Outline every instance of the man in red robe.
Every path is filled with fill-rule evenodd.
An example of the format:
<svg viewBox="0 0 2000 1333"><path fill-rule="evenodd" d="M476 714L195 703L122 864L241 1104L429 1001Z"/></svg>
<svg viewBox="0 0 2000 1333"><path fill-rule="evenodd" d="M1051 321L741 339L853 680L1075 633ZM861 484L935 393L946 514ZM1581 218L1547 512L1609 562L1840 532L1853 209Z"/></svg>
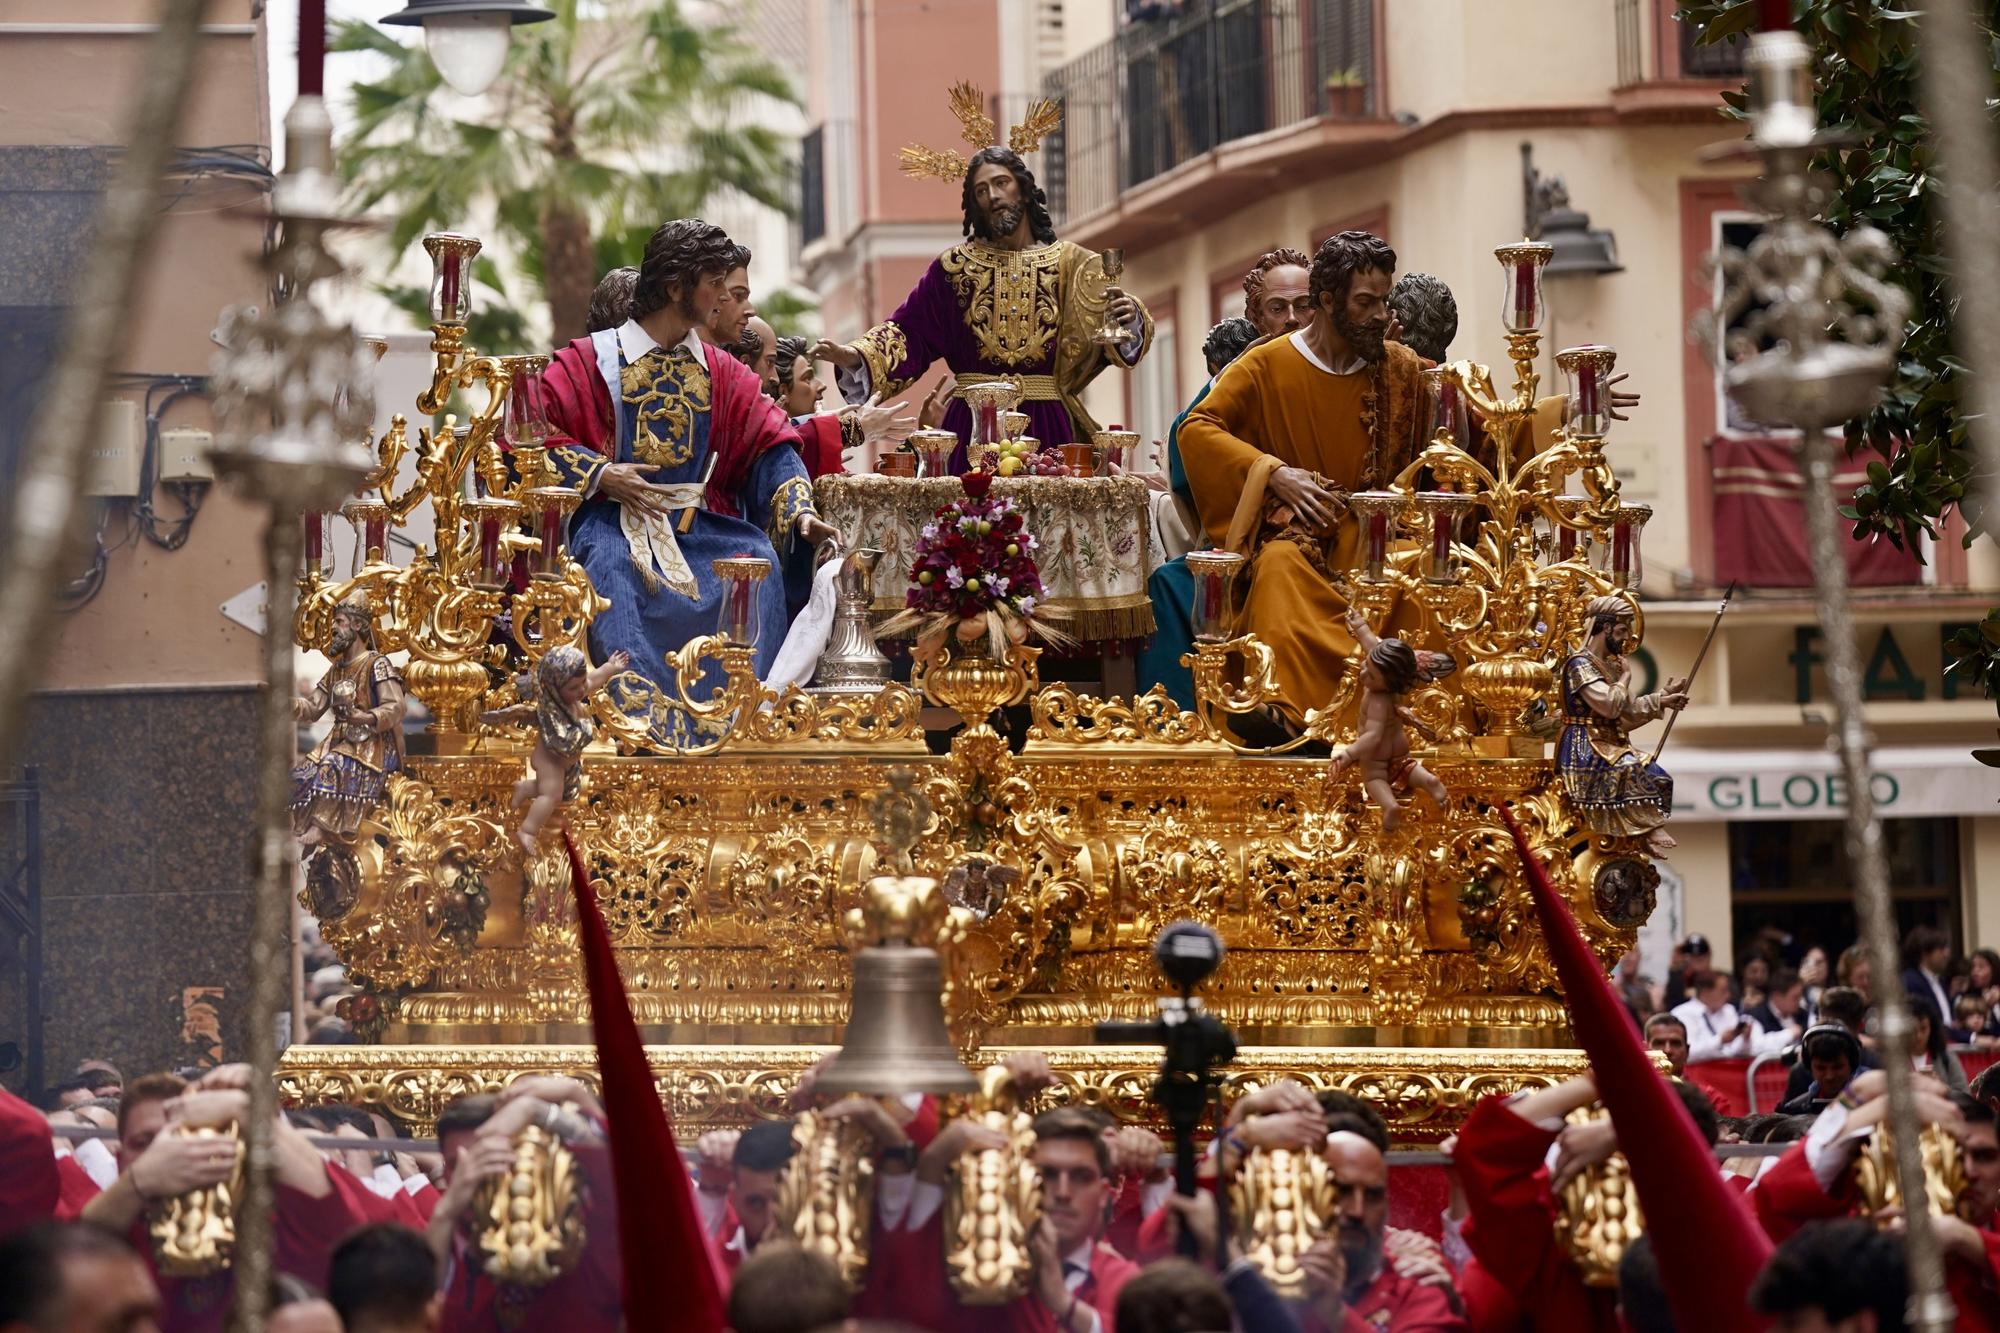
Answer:
<svg viewBox="0 0 2000 1333"><path fill-rule="evenodd" d="M1313 1245L1300 1260L1308 1276L1309 1302L1302 1313L1301 1333L1463 1333L1468 1327L1444 1289L1398 1271L1385 1257L1389 1180L1386 1158L1376 1145L1358 1132L1340 1131L1327 1135L1325 1156L1334 1173L1337 1212L1335 1232Z"/></svg>
<svg viewBox="0 0 2000 1333"><path fill-rule="evenodd" d="M148 1204L223 1182L236 1170L237 1142L228 1138L187 1136L166 1131L182 1126L217 1128L242 1121L248 1110L249 1066L231 1065L212 1070L193 1086L165 1074L139 1078L125 1088L119 1115L121 1157L126 1167L114 1183L84 1206L83 1219L126 1235L135 1250L153 1266L153 1251L145 1215ZM366 1188L343 1169L328 1164L316 1148L281 1116L274 1122L272 1141L276 1182L273 1224L273 1268L318 1288L324 1287L332 1248L346 1232L368 1220ZM204 1277L174 1278L157 1272L163 1333L221 1333L234 1295L234 1271L228 1268Z"/></svg>
<svg viewBox="0 0 2000 1333"><path fill-rule="evenodd" d="M1931 1221L1946 1257L1946 1285L1957 1308L1959 1333L2000 1333L2000 1147L1993 1108L1969 1098L1948 1093L1942 1085L1925 1079L1919 1085L1918 1110L1924 1121L1943 1126L1960 1141L1967 1186L1960 1202L1960 1216L1936 1216ZM1878 1070L1861 1075L1816 1120L1810 1133L1760 1176L1748 1196L1771 1238L1784 1241L1810 1221L1859 1214L1860 1202L1854 1161L1866 1139L1887 1116L1886 1075Z"/></svg>
<svg viewBox="0 0 2000 1333"><path fill-rule="evenodd" d="M1033 1160L1042 1178L1042 1217L1028 1243L1036 1263L1027 1294L1004 1306L962 1306L954 1299L943 1263L942 1194L953 1162L968 1152L1006 1146L1003 1137L966 1118L947 1124L918 1159L915 1188L901 1217L879 1231L871 1268L898 1276L887 1315L928 1328L947 1328L968 1333L1115 1333L1113 1321L1119 1290L1140 1269L1102 1239L1114 1204L1112 1151L1103 1118L1080 1108L1064 1107L1038 1116Z"/></svg>
<svg viewBox="0 0 2000 1333"><path fill-rule="evenodd" d="M0 1088L0 1238L55 1214L61 1186L46 1119L30 1104Z"/></svg>
<svg viewBox="0 0 2000 1333"><path fill-rule="evenodd" d="M804 605L816 547L839 536L817 513L795 430L754 373L723 348L702 342L698 333L727 297L726 276L737 266L739 249L719 228L695 219L664 224L649 240L627 320L556 351L545 379L552 428L548 456L563 479L586 497L569 521L568 547L610 607L590 625L592 656L601 662L624 650L637 671L673 700L678 693L667 655L716 627L726 586L712 566L718 557L760 556L784 576L761 597L754 627L756 673L768 675L786 635L792 604ZM701 682L685 683L698 698L721 683L720 665L711 662Z"/></svg>
<svg viewBox="0 0 2000 1333"><path fill-rule="evenodd" d="M494 1333L498 1330L560 1328L569 1333L613 1333L622 1327L622 1268L616 1206L602 1110L596 1098L579 1083L566 1078L542 1077L519 1080L498 1097L481 1094L458 1099L438 1120L439 1149L445 1163L446 1189L432 1213L427 1233L444 1270L441 1327L444 1333ZM573 1154L583 1176L585 1244L581 1255L568 1271L541 1287L529 1288L503 1284L485 1272L469 1212L482 1182L511 1169L515 1134L532 1122L558 1136Z"/></svg>

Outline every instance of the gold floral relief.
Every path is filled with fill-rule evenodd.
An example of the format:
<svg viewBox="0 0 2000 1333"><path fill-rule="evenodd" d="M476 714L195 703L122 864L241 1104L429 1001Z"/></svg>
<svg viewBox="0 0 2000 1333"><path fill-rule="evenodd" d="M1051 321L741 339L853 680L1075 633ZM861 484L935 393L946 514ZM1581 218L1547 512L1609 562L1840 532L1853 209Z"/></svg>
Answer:
<svg viewBox="0 0 2000 1333"><path fill-rule="evenodd" d="M651 467L673 467L687 462L693 455L695 414L706 414L712 405L711 385L707 370L680 347L670 352L657 348L621 369L620 378L624 403L636 413L633 447L636 460Z"/></svg>
<svg viewBox="0 0 2000 1333"><path fill-rule="evenodd" d="M1061 314L1060 283L1063 249L1059 243L1020 251L1001 250L980 242L969 242L945 252L939 261L959 298L961 312L986 362L1009 366L1035 365L1047 361Z"/></svg>

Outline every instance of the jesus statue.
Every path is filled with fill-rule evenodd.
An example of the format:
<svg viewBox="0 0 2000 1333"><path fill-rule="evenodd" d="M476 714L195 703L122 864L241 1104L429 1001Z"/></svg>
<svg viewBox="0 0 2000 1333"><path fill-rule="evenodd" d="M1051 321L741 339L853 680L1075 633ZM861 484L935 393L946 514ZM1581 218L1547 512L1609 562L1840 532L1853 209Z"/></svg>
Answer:
<svg viewBox="0 0 2000 1333"><path fill-rule="evenodd" d="M965 242L940 255L891 317L849 344L823 339L810 354L835 365L841 392L851 403L898 394L942 358L958 385L941 425L960 437L953 468L963 470L972 414L958 391L980 383L1006 379L1021 387L1020 409L1031 417L1028 432L1046 446L1088 439L1099 426L1083 408L1082 395L1094 378L1113 362L1129 369L1151 346L1152 322L1141 304L1107 280L1102 256L1057 238L1043 192L1017 149L1031 150L1053 122L1053 109L1040 109L1010 135L1011 148L992 144L992 122L982 114L975 90L955 88L952 102L978 151L966 162L956 154L906 148L904 169L914 175L960 178ZM1108 317L1127 333L1123 343L1107 347L1093 338Z"/></svg>

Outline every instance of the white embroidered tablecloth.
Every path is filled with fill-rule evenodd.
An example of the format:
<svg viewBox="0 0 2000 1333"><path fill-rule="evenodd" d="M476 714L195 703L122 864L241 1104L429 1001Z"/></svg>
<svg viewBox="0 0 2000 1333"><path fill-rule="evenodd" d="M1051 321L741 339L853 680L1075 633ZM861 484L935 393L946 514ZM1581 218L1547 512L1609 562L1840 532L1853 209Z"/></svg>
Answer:
<svg viewBox="0 0 2000 1333"><path fill-rule="evenodd" d="M1154 632L1154 619L1145 581L1160 559L1150 535L1149 491L1138 478L1016 477L995 479L990 493L1013 501L1038 543L1036 557L1048 609L1064 617L1056 622L1066 633L1088 642L1141 639ZM885 614L902 609L918 535L939 509L965 493L957 478L906 478L867 474L821 476L814 485L820 516L840 529L848 548L873 547L886 552L875 573L875 611Z"/></svg>

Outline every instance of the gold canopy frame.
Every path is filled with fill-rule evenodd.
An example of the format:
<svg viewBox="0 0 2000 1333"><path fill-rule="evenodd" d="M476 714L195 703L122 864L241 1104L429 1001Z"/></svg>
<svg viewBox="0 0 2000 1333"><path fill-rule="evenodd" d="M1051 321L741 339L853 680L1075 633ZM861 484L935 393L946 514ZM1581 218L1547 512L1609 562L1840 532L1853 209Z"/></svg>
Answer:
<svg viewBox="0 0 2000 1333"><path fill-rule="evenodd" d="M1191 918L1216 928L1230 952L1203 995L1244 1044L1228 1088L1287 1074L1363 1093L1407 1142L1448 1135L1476 1096L1567 1078L1582 1068L1498 804L1512 806L1607 967L1651 912L1658 875L1638 839L1592 835L1568 808L1527 710L1547 704L1590 597L1629 590L1630 575L1593 568L1581 539L1558 556L1548 532L1598 535L1631 523L1597 439L1561 431L1539 453L1525 444L1536 401L1536 333L1510 332L1514 393L1495 394L1486 369L1465 362L1437 371L1481 415L1488 447L1457 439L1451 418L1389 490L1359 497L1449 561L1399 554L1353 576L1351 598L1378 627L1399 602L1420 613L1412 645L1454 654L1465 689L1428 685L1404 698L1434 738L1420 755L1452 797L1384 834L1353 773L1238 745L1225 723L1277 699L1268 649L1252 636L1207 635L1189 656L1200 706L1184 711L1160 690L1130 700L1041 684L1032 647L998 660L954 651L873 695L825 695L758 684L750 648L719 637L696 639L671 656L680 681L719 661L727 681L712 697L668 697L629 673L592 701L602 740L587 760L585 792L566 807L666 1095L684 1134L779 1111L780 1093L840 1036L849 1003L844 921L882 860L869 805L900 767L929 804L911 850L916 872L939 879L953 919L941 937L952 1031L968 1053L1031 1047L1049 1054L1063 1096L1142 1120L1155 1061L1149 1052L1092 1046L1093 1021L1151 1016L1161 989L1150 942L1166 923ZM501 400L537 367L479 358L451 326L436 327L437 381L419 405L438 406L451 386L485 382L490 400L467 433L424 436L416 485L348 510L400 523L427 500L438 520L437 547L398 567L376 550L352 580L303 576L297 642L323 647L331 608L358 590L373 597L381 647L411 652L410 688L436 719L354 842L314 852L302 898L362 992L347 1003L361 1046L293 1046L283 1060L288 1097L369 1102L424 1127L450 1097L536 1071L587 1072L589 1021L564 858L551 838L524 857L507 804L529 742L473 720L512 698L512 665L583 638L601 603L565 550L511 600L511 660L493 630L511 599L480 581L482 523L501 513L507 550L535 548L542 518L575 507L539 446L498 448ZM1301 738L1337 744L1352 735L1355 672L1349 672ZM955 710L966 722L943 755L924 748L923 704ZM987 719L1007 704L1026 704L1033 719L1025 752L1012 753ZM381 442L372 487L391 487L406 440L401 417ZM502 507L463 501L470 472Z"/></svg>

